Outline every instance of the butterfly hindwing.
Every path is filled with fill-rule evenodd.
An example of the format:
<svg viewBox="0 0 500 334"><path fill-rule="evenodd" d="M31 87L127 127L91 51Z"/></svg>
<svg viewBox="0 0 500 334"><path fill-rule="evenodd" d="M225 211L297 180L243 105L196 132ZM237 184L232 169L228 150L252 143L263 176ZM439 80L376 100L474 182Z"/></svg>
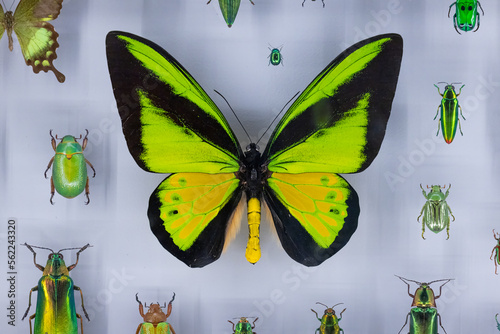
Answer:
<svg viewBox="0 0 500 334"><path fill-rule="evenodd" d="M235 136L221 112L190 74L168 53L152 42L134 35L120 32L110 32L107 37L106 44L108 63L112 84L129 150L139 166L148 171L163 173L188 172L216 173L225 172L236 172L239 168L238 161L242 155L241 149Z"/></svg>
<svg viewBox="0 0 500 334"><path fill-rule="evenodd" d="M59 46L57 39L59 35L51 24L47 22L56 18L60 13L62 6L62 0L21 0L18 5L13 15L13 19L12 26L7 26L7 30L9 37L9 47L12 51L12 43L11 34L13 29L17 36L24 57L27 65L32 66L35 73L51 71L54 73L57 79L61 83L65 81L65 76L56 69L52 63L57 57L56 50ZM5 18L13 13L7 12L4 17Z"/></svg>
<svg viewBox="0 0 500 334"><path fill-rule="evenodd" d="M218 259L223 249L227 225L230 217L241 197L241 191L239 187L239 180L235 178L234 173L208 174L200 173L176 173L169 176L161 183L151 196L148 211L151 229L162 245L167 250L190 267L202 267Z"/></svg>
<svg viewBox="0 0 500 334"><path fill-rule="evenodd" d="M296 100L281 120L272 135L264 154L270 161L269 170L290 173L319 172L332 171L338 173L349 173L362 171L369 166L379 151L385 132L397 83L402 55L402 37L395 34L387 34L374 37L360 42L347 49L327 66L313 81Z"/></svg>
<svg viewBox="0 0 500 334"><path fill-rule="evenodd" d="M263 194L272 214L275 226L282 245L288 255L298 262L308 266L318 265L333 255L345 245L356 230L359 211L358 197L354 189L341 177L332 173L304 173L298 174L274 173L267 181L269 188Z"/></svg>

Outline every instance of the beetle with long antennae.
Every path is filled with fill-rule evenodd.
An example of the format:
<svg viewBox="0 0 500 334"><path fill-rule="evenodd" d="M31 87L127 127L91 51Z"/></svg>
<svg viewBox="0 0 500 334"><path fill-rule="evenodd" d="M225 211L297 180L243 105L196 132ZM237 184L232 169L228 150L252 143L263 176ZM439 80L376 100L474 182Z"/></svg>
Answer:
<svg viewBox="0 0 500 334"><path fill-rule="evenodd" d="M442 325L440 314L437 312L436 301L442 295L442 287L453 279L445 279L435 280L427 283L411 280L395 275L397 277L403 281L408 287L408 295L413 298L412 307L410 311L407 315L405 323L398 333L402 333L401 332L408 322L408 317L410 317L409 334L438 334L438 323L446 334L446 331ZM439 295L436 296L430 285L438 282L444 282L439 289ZM412 282L419 285L414 294L410 294L410 284L407 282Z"/></svg>
<svg viewBox="0 0 500 334"><path fill-rule="evenodd" d="M40 334L53 333L78 334L78 324L77 319L80 319L80 323L81 333L83 334L83 323L81 315L76 313L74 295L73 291L79 291L81 296L82 308L86 318L90 321L89 317L85 309L83 299L83 294L81 288L73 284L73 280L69 276L69 271L75 268L78 263L80 253L92 246L88 244L80 248L64 248L56 252L49 248L30 245L26 243L24 244L34 255L33 261L36 267L41 270L43 274L37 285L30 290L28 307L22 319L23 320L27 315L31 306L31 297L33 290L38 292L35 313L29 317L30 329L30 334ZM36 263L36 253L33 248L43 249L51 251L45 267ZM73 250L78 249L76 262L70 266L66 266L61 252L67 250ZM35 318L33 330L31 320Z"/></svg>
<svg viewBox="0 0 500 334"><path fill-rule="evenodd" d="M344 333L343 329L339 325L340 320L342 319L342 315L346 308L343 309L339 315L339 317L337 317L333 307L343 304L344 303L339 303L329 307L323 303L317 302L316 304L322 305L326 307L325 312L324 310L324 315L320 318L315 310L311 309L311 311L315 313L317 318L321 323L320 327L316 329L316 333L318 332L322 334L335 334Z"/></svg>

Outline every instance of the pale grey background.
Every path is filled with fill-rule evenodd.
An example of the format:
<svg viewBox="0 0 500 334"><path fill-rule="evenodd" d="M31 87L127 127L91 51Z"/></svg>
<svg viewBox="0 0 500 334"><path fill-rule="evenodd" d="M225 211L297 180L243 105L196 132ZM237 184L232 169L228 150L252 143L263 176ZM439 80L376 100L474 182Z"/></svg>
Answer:
<svg viewBox="0 0 500 334"><path fill-rule="evenodd" d="M177 333L230 333L229 319L241 316L259 316L257 333L312 333L320 325L309 308L324 312L318 301L331 305L342 302L347 309L341 324L346 333L398 333L412 304L405 287L394 274L420 281L456 278L444 288L438 307L448 334L497 332L493 315L500 311L499 293L500 281L488 256L495 245L491 229L499 229L499 124L500 84L498 1L482 0L485 13L478 32L458 35L446 13L451 1L373 0L325 0L325 9L320 1L284 0L255 0L255 6L243 0L233 28L226 27L216 0L207 6L204 0L91 0L87 1L65 0L60 16L53 23L60 35L55 66L66 75L66 83L59 84L52 73L34 75L23 59L16 39L13 53L8 50L6 36L0 42L0 90L3 94L0 115L0 241L0 268L6 273L6 223L9 216L18 219L17 241L58 249L90 243L94 246L81 254L80 262L71 275L77 285L82 287L91 322L84 321L85 333L134 333L140 320L134 295L138 291L143 302L169 301L174 290L177 295L170 320ZM155 41L182 63L220 107L244 146L249 142L222 100L212 90L217 89L226 97L255 141L283 106L346 47L363 38L386 32L401 33L405 44L400 78L384 143L374 163L361 174L344 176L359 193L361 210L358 230L344 249L317 268L305 268L287 257L264 219L261 233L263 256L254 267L243 258L248 231L244 222L235 241L217 262L202 269L190 269L163 249L150 231L146 213L149 196L164 176L145 172L134 163L125 144L107 70L104 39L110 29L131 32ZM69 201L56 194L54 207L49 202L49 183L42 174L53 153L48 130L60 135L90 132L86 156L94 165L98 175L90 182L91 204L85 207L83 195ZM455 215L448 242L445 234L426 233L427 240L422 240L416 218L425 202L418 184L452 184L448 202ZM459 99L467 120L462 122L463 137L458 134L451 146L435 135L438 122L433 120L440 98L433 84L440 81L459 81L466 84ZM18 246L17 318L15 330L6 325L5 308L7 304L5 278L0 278L0 332L29 333L28 321L19 321L27 306L29 289L34 286L42 273L33 266L31 252ZM284 66L268 66L269 48L283 45ZM47 254L40 250L37 262L44 264ZM76 258L66 253L67 265ZM77 294L77 311L82 312Z"/></svg>

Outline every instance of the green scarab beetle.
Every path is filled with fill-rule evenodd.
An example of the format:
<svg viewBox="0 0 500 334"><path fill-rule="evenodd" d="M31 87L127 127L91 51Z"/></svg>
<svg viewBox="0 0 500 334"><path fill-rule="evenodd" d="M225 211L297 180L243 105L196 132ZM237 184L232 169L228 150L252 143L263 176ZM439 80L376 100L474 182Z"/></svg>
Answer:
<svg viewBox="0 0 500 334"><path fill-rule="evenodd" d="M449 8L448 17L450 17L450 13L453 6L455 5L456 10L453 17L454 27L456 31L460 34L459 29L463 31L471 31L475 26L477 21L477 27L474 32L478 30L480 25L480 16L478 10L477 11L478 5L481 10L484 17L484 11L479 1L477 0L458 0L451 4Z"/></svg>
<svg viewBox="0 0 500 334"><path fill-rule="evenodd" d="M253 330L255 327L255 323L258 319L258 317L254 320L252 324L248 321L248 317L240 317L238 323L234 324L232 321L228 320L232 325L233 334L256 334Z"/></svg>
<svg viewBox="0 0 500 334"><path fill-rule="evenodd" d="M283 66L283 57L281 53L281 51L282 47L278 48L269 48L269 49L271 52L272 53L268 56L269 60L269 65L277 66L278 65L281 63Z"/></svg>
<svg viewBox="0 0 500 334"><path fill-rule="evenodd" d="M343 329L339 327L339 323L342 318L342 313L347 309L345 308L339 315L339 317L336 316L334 309L335 306L343 304L344 303L339 303L335 305L330 308L326 305L319 302L315 303L325 306L326 308L322 317L323 318L319 318L317 312L312 309L310 310L315 313L317 318L321 323L320 327L316 329L315 333L326 334L335 334L344 333Z"/></svg>
<svg viewBox="0 0 500 334"><path fill-rule="evenodd" d="M417 222L423 214L422 223L422 237L424 240L425 224L433 233L438 233L446 227L447 235L447 240L449 239L450 219L450 215L455 220L451 210L446 201L446 199L449 194L450 185L445 194L443 194L439 185L432 185L428 194L426 192L420 184L423 195L427 200L423 207L417 219ZM444 190L445 186L442 187Z"/></svg>

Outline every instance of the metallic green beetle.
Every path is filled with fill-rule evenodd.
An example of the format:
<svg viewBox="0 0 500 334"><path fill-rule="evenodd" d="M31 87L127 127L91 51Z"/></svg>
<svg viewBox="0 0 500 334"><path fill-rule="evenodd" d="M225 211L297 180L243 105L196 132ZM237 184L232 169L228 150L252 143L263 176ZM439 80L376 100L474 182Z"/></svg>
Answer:
<svg viewBox="0 0 500 334"><path fill-rule="evenodd" d="M78 327L77 318L80 319L81 334L83 334L83 324L81 315L76 313L74 295L73 290L80 291L82 303L82 308L87 319L90 320L83 304L83 295L81 289L73 284L73 280L69 276L69 272L76 267L79 259L79 254L87 248L92 246L88 244L80 248L70 248L62 249L56 252L48 248L43 247L31 246L25 243L24 245L34 254L34 260L35 266L43 272L43 276L39 280L38 285L32 288L29 295L29 305L22 319L23 320L27 315L31 306L31 296L33 291L38 291L36 308L36 312L29 317L30 325L30 334L33 334L32 325L31 321L35 318L34 327L34 334L60 333L69 334L78 334ZM36 254L32 247L50 250L51 252L45 267L36 263ZM71 250L78 249L76 261L73 265L66 267L61 252L65 250Z"/></svg>
<svg viewBox="0 0 500 334"><path fill-rule="evenodd" d="M437 280L427 283L422 283L395 275L408 285L408 295L413 298L412 307L411 311L407 315L405 323L398 333L402 333L401 332L408 322L408 317L410 317L409 334L438 334L438 329L437 325L439 319L439 324L445 333L447 332L442 325L441 321L441 317L436 308L436 304L435 300L441 296L442 287L453 279L445 279ZM442 281L446 281L440 287L440 291L438 296L435 296L433 291L430 287L431 284ZM413 296L410 292L410 285L407 281L415 283L419 285Z"/></svg>
<svg viewBox="0 0 500 334"><path fill-rule="evenodd" d="M422 223L422 238L425 240L424 234L425 230L425 224L433 233L438 233L446 227L447 235L447 240L449 239L450 219L450 214L453 218L453 222L455 219L451 210L446 201L446 199L449 194L450 184L448 189L445 194L443 194L439 185L432 185L428 194L424 190L421 184L422 194L427 200L423 207L417 219L417 222L423 214ZM445 185L441 188L445 189Z"/></svg>
<svg viewBox="0 0 500 334"><path fill-rule="evenodd" d="M490 257L490 260L493 259L495 266L495 274L497 274L498 276L497 270L497 266L500 265L500 233L496 234L495 235L495 230L493 230L493 234L495 239L497 240L498 244L493 248L492 253Z"/></svg>
<svg viewBox="0 0 500 334"><path fill-rule="evenodd" d="M151 303L146 314L144 314L144 307L147 307L146 304L142 305L138 298L138 294L136 294L136 300L139 304L139 310L140 314L144 321L144 322L139 325L136 331L136 334L176 334L171 324L167 322L167 320L171 313L172 309L172 303L175 298L175 292L171 301L169 302L166 315L162 309L167 307L165 302L165 306L161 307L159 303L155 304Z"/></svg>
<svg viewBox="0 0 500 334"><path fill-rule="evenodd" d="M302 8L303 7L306 0L304 0L302 4ZM324 8L325 6L324 0L322 0L323 6ZM313 0L311 1L315 1L317 0Z"/></svg>
<svg viewBox="0 0 500 334"><path fill-rule="evenodd" d="M54 137L50 129L51 143L56 155L51 158L44 174L47 179L47 172L53 164L51 180L51 192L50 203L54 204L52 200L54 196L55 190L64 197L69 198L73 198L79 195L85 190L85 194L87 198L86 204L90 203L89 192L89 181L86 164L87 164L93 169L93 177L95 177L95 170L91 163L84 157L83 153L88 141L87 137L89 132L86 130L87 133L81 145L77 142L77 138L68 134L62 138ZM56 139L61 141L56 147ZM78 139L83 139L81 134Z"/></svg>
<svg viewBox="0 0 500 334"><path fill-rule="evenodd" d="M219 4L224 18L229 28L233 25L234 22L238 12L241 1L242 0L219 0ZM255 5L253 1L249 0L253 6L254 5ZM206 3L208 4L213 0L210 0Z"/></svg>
<svg viewBox="0 0 500 334"><path fill-rule="evenodd" d="M497 327L500 332L500 324L497 317L498 317L498 312L495 316L496 321L497 323Z"/></svg>
<svg viewBox="0 0 500 334"><path fill-rule="evenodd" d="M333 308L338 305L344 304L343 303L339 303L335 305L330 308L326 305L319 302L315 303L326 307L326 309L322 318L319 318L317 312L312 309L310 310L315 313L317 318L321 323L320 327L316 329L315 333L326 334L335 334L344 333L343 329L339 327L339 323L342 318L342 314L346 309L346 308L341 312L338 319Z"/></svg>
<svg viewBox="0 0 500 334"><path fill-rule="evenodd" d="M270 51L271 49L271 54L268 56L269 60L269 64L267 65L273 64L271 65L276 66L280 64L280 62L283 66L283 58L281 52L282 47L278 48L269 48Z"/></svg>
<svg viewBox="0 0 500 334"><path fill-rule="evenodd" d="M463 135L461 128L461 125L459 117L459 110L462 117L465 121L465 118L462 113L462 109L458 102L457 98L460 94L462 89L465 85L461 86L458 94L456 94L454 84L461 84L459 83L455 83L449 84L445 82L439 82L438 84L442 83L446 84L444 93L441 95L438 85L433 85L438 89L438 93L442 96L441 102L437 109L437 112L434 121L436 119L441 109L437 135L439 134L439 129L441 128L445 142L449 144L452 142L455 136L458 124L461 135Z"/></svg>
<svg viewBox="0 0 500 334"><path fill-rule="evenodd" d="M233 334L256 334L256 333L252 331L255 327L255 323L258 319L258 317L254 320L252 324L248 321L248 317L240 317L238 323L235 325L232 321L228 320L232 325Z"/></svg>
<svg viewBox="0 0 500 334"><path fill-rule="evenodd" d="M450 17L451 8L455 5L456 10L453 19L455 29L460 35L459 29L463 31L471 31L475 26L477 20L477 27L474 32L478 30L480 25L480 17L479 13L477 9L478 5L482 12L484 17L484 12L480 3L478 0L458 0L451 4L449 8L448 17Z"/></svg>

